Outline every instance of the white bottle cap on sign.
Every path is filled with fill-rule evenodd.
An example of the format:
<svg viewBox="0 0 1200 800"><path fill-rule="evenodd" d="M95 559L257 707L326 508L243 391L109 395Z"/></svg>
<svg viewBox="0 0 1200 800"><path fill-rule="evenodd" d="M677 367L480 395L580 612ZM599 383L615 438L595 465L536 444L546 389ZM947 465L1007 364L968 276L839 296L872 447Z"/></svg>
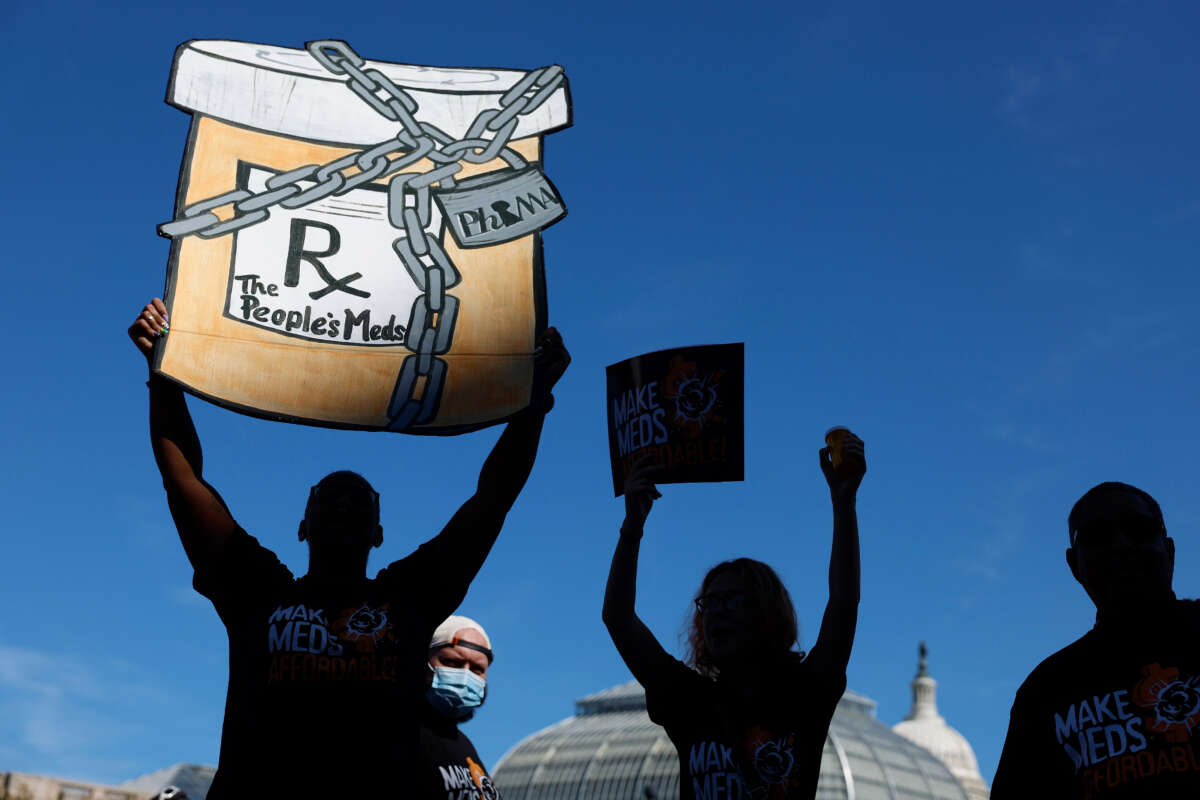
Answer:
<svg viewBox="0 0 1200 800"><path fill-rule="evenodd" d="M305 50L226 40L192 40L177 47L167 99L173 106L251 128L319 142L357 146L377 144L397 134L398 123L381 115L348 88L346 77L331 74ZM367 60L363 69L377 69L406 91L419 104L415 117L460 139L481 110L500 107L499 98L527 73L515 70L429 67ZM565 82L536 111L520 116L513 138L544 134L571 124L570 101Z"/></svg>

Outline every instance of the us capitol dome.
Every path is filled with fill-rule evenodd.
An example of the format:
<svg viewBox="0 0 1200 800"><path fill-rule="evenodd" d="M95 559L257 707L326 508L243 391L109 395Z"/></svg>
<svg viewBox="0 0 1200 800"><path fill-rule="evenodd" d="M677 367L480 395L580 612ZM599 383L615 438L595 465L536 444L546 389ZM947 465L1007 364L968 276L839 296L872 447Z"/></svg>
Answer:
<svg viewBox="0 0 1200 800"><path fill-rule="evenodd" d="M928 672L927 660L928 650L923 641L919 648L919 661L917 674L911 684L913 696L912 708L903 721L893 726L893 731L929 751L945 765L966 790L970 800L987 800L988 790L981 777L973 749L965 737L949 725L939 713L936 706L936 691L937 683Z"/></svg>
<svg viewBox="0 0 1200 800"><path fill-rule="evenodd" d="M577 699L575 715L525 738L502 757L491 774L503 800L679 800L678 754L663 729L650 721L645 709L645 692L635 680ZM937 713L935 699L936 682L928 675L923 643L920 666L913 682L914 705L907 718L892 730L875 717L875 701L848 690L837 706L823 750L816 799L821 800L925 800L986 800L988 794L969 743Z"/></svg>

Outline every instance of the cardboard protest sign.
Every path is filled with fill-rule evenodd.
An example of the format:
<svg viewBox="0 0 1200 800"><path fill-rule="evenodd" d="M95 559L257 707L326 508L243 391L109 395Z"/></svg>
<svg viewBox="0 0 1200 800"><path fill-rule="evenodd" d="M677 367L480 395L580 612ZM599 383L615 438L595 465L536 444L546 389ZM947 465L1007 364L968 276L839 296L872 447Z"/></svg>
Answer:
<svg viewBox="0 0 1200 800"><path fill-rule="evenodd" d="M698 346L648 353L607 367L607 404L610 454L615 495L622 495L626 471L644 456L663 468L656 483L674 483L742 480L744 476L744 345L738 343Z"/></svg>
<svg viewBox="0 0 1200 800"><path fill-rule="evenodd" d="M567 79L558 65L528 71L429 67L364 60L342 41L312 42L303 50L229 41L190 41L176 50L166 102L193 115L172 219L159 232L173 238L165 294L171 329L156 350L154 368L193 393L231 409L273 419L334 427L441 434L462 432L504 420L528 405L532 387L534 342L547 323L540 231L567 213L561 196L540 169L543 136L572 124Z"/></svg>

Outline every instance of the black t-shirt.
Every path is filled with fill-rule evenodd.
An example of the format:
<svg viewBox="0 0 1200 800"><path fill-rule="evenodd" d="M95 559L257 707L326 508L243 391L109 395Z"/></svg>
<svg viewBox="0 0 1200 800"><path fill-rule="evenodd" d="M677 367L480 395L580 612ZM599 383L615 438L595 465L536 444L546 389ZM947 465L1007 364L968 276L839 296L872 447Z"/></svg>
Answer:
<svg viewBox="0 0 1200 800"><path fill-rule="evenodd" d="M1147 614L1137 623L1116 624L1101 618L1090 632L1039 664L1019 689L1012 707L1009 729L991 792L993 800L1042 796L1064 798L1200 798L1200 642L1200 601L1172 601L1155 614Z"/></svg>
<svg viewBox="0 0 1200 800"><path fill-rule="evenodd" d="M836 704L846 688L845 673L825 674L813 668L809 660L801 661L796 657L768 673L773 683L756 687L757 709L738 698L719 681L705 677L676 659L646 687L647 710L651 720L664 727L679 755L681 800L721 797L730 800L778 800L813 797L816 790L822 751Z"/></svg>
<svg viewBox="0 0 1200 800"><path fill-rule="evenodd" d="M257 790L270 797L347 796L356 792L404 792L411 777L410 756L418 748L417 715L422 698L426 650L434 629L460 603L470 577L453 575L453 562L431 542L379 572L377 577L337 586L322 585L307 576L297 580L276 556L239 528L219 561L194 575L194 588L212 601L227 630L229 641L229 677L219 765L209 796L210 800L252 798Z"/></svg>
<svg viewBox="0 0 1200 800"><path fill-rule="evenodd" d="M454 723L446 720L423 703L421 714L419 756L414 771L415 798L422 800L500 800L500 795L471 742Z"/></svg>

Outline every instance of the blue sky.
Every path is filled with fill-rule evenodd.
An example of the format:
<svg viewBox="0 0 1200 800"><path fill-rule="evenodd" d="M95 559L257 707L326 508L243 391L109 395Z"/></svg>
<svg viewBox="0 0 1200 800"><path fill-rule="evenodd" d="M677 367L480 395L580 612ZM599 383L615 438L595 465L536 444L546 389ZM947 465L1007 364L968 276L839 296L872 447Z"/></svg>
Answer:
<svg viewBox="0 0 1200 800"><path fill-rule="evenodd" d="M574 353L531 480L461 610L487 626L497 652L487 706L466 729L489 766L522 737L571 714L574 698L629 679L599 620L603 585L622 510L610 495L602 367L637 353L678 345L744 340L747 365L747 480L740 484L665 487L643 541L639 614L672 647L704 569L727 556L750 555L775 565L789 585L810 644L825 601L831 513L815 454L827 426L846 423L866 440L869 470L860 494L864 589L849 686L879 701L878 717L891 725L906 714L918 640L928 640L942 714L972 742L990 783L1015 689L1035 663L1089 628L1094 611L1063 563L1069 505L1100 480L1128 480L1158 496L1178 545L1176 592L1194 597L1200 575L1196 480L1200 205L1198 11L1194 3L896 4L866 2L348 5L311 2L170 4L14 2L0 9L6 43L0 135L5 153L6 362L0 519L6 537L0 584L0 768L114 783L180 761L216 763L226 675L225 634L209 605L193 591L146 442L144 367L123 332L145 300L162 290L168 246L154 228L170 216L189 117L162 102L175 45L190 38L228 38L298 47L311 38L346 38L364 57L429 65L565 66L573 91L575 127L546 138L546 167L571 213L545 235L550 315ZM192 400L210 477L244 526L300 573L307 555L294 535L309 484L342 466L365 473L381 491L385 540L372 571L433 535L468 494L496 430L448 439L331 431L257 421Z"/></svg>

